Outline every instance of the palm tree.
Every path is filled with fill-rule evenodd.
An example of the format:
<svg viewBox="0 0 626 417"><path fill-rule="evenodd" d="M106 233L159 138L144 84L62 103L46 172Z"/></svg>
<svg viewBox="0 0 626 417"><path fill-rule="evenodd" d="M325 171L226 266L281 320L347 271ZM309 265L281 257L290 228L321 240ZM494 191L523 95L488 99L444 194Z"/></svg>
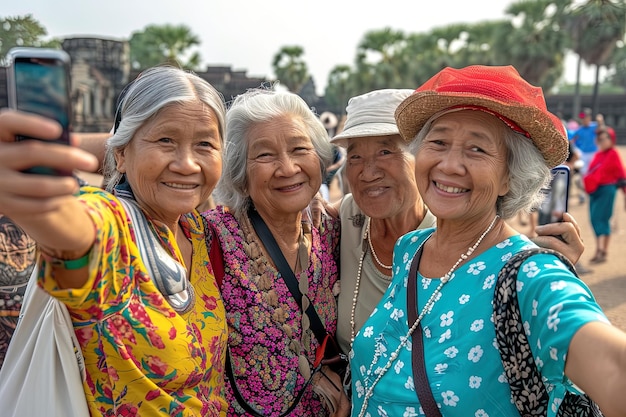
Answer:
<svg viewBox="0 0 626 417"><path fill-rule="evenodd" d="M299 46L283 46L280 50L274 57L272 64L274 72L278 80L291 91L295 93L299 93L301 89L305 84L309 78L308 69L306 64L302 59L305 50Z"/></svg>
<svg viewBox="0 0 626 417"><path fill-rule="evenodd" d="M615 48L618 41L623 40L626 30L626 4L624 0L613 1L609 0L588 0L587 2L573 9L570 15L570 32L572 39L572 48L587 64L596 66L596 71L592 104L593 112L597 113L598 104L597 100L599 84L599 73L601 66L605 64Z"/></svg>
<svg viewBox="0 0 626 417"><path fill-rule="evenodd" d="M40 22L33 18L32 14L28 14L23 16L0 18L0 64L11 47L20 46L30 46L37 47L60 48L61 44L60 40L54 39L47 41L43 39L47 34L47 30L42 26Z"/></svg>
<svg viewBox="0 0 626 417"><path fill-rule="evenodd" d="M626 89L626 46L624 42L618 42L619 45L616 47L611 57L608 62L612 68L612 73L607 77L607 81L613 85L621 87L622 89Z"/></svg>
<svg viewBox="0 0 626 417"><path fill-rule="evenodd" d="M454 57L455 61L457 61L459 66L464 66L476 64L489 65L501 65L506 63L506 58L499 56L499 51L497 47L497 40L507 38L511 32L511 24L507 21L502 20L500 21L488 21L465 25L465 27L461 33L462 47L455 50Z"/></svg>
<svg viewBox="0 0 626 417"><path fill-rule="evenodd" d="M131 61L133 68L138 69L145 68L165 63L173 64L184 68L193 69L197 69L200 63L200 54L196 51L191 53L190 48L200 45L200 40L191 30L188 26L184 25L147 25L143 31L133 33L130 39L130 49Z"/></svg>
<svg viewBox="0 0 626 417"><path fill-rule="evenodd" d="M349 66L345 65L338 65L333 68L329 75L325 95L326 102L332 112L341 116L345 115L345 108L349 98L358 94L353 94L353 87L351 87L351 80L353 75Z"/></svg>
<svg viewBox="0 0 626 417"><path fill-rule="evenodd" d="M422 84L443 68L452 65L451 59L439 46L439 36L431 32L424 34L412 34L407 36L405 48L400 53L398 59L402 68L402 79L406 86L410 88L415 88Z"/></svg>
<svg viewBox="0 0 626 417"><path fill-rule="evenodd" d="M562 75L567 41L567 34L561 28L562 17L570 0L544 0L526 1L522 0L509 6L505 12L513 17L511 24L509 36L500 37L496 45L499 58L514 65L522 77L532 84L541 86L546 91L551 89L556 81Z"/></svg>
<svg viewBox="0 0 626 417"><path fill-rule="evenodd" d="M398 72L398 67L395 62L399 51L403 48L405 37L402 31L394 31L389 28L367 32L357 47L356 64L357 69L356 73L360 86L364 89L360 93L370 90L385 88L396 88L401 77Z"/></svg>

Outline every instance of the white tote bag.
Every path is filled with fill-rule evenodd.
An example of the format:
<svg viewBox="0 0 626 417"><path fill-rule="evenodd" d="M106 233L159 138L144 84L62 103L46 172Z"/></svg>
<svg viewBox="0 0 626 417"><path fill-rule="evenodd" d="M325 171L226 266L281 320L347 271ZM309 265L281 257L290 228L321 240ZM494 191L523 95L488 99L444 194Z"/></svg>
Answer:
<svg viewBox="0 0 626 417"><path fill-rule="evenodd" d="M19 321L10 343L0 374L0 411L3 417L33 417L37 416L58 417L88 417L89 413L84 393L83 382L85 375L83 356L74 332L71 319L65 305L41 289L37 284L38 267L35 267L27 287Z"/></svg>

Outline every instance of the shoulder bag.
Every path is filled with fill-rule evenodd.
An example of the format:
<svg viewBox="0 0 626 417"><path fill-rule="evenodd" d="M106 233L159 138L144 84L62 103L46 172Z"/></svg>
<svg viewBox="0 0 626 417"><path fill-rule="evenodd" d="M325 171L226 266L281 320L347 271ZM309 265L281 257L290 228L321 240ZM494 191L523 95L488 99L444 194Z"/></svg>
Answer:
<svg viewBox="0 0 626 417"><path fill-rule="evenodd" d="M37 281L39 267L35 267L27 286L19 320L8 349L3 366L0 370L0 412L3 417L43 416L58 417L89 417L89 412L84 391L83 382L86 378L83 355L76 337L71 319L65 305L39 287Z"/></svg>
<svg viewBox="0 0 626 417"><path fill-rule="evenodd" d="M557 257L577 276L575 269L571 262L561 254L553 250L541 248L533 248L518 253L511 258L499 273L495 289L494 306L494 321L498 346L503 364L510 387L514 403L522 416L547 416L548 410L549 396L541 375L536 366L523 326L517 295L517 278L519 267L529 257L536 254L551 254ZM567 391L558 411L557 417L602 417L601 409L586 394L578 395Z"/></svg>

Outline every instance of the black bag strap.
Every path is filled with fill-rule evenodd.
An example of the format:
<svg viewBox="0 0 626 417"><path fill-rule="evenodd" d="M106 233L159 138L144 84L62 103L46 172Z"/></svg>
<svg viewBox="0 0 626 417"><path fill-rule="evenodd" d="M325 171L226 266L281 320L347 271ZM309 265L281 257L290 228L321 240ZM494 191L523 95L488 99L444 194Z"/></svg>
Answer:
<svg viewBox="0 0 626 417"><path fill-rule="evenodd" d="M512 256L498 274L494 298L494 322L498 347L503 365L515 405L521 416L547 416L549 401L549 396L541 375L537 367L524 329L517 296L517 277L520 266L530 257L537 254L550 254L555 256L562 262L577 276L575 268L567 258L555 251L543 248L530 248ZM598 407L587 395L577 395L568 391L559 408L557 416L562 417L568 416L599 417L603 416Z"/></svg>
<svg viewBox="0 0 626 417"><path fill-rule="evenodd" d="M420 322L415 330L412 334L412 368L415 388L422 408L427 417L441 417L441 413L438 407L431 390L426 372L424 357L424 350L422 334L422 327ZM417 272L422 253L422 247L420 247L412 259L407 286L407 305L409 326L417 320Z"/></svg>
<svg viewBox="0 0 626 417"><path fill-rule="evenodd" d="M297 278L286 260L281 250L268 227L252 204L248 211L248 215L251 221L252 226L264 245L268 253L274 262L280 274L295 300L298 305L302 308L302 294L299 289ZM310 303L305 312L308 316L310 321L310 327L317 339L321 346L326 338L327 332L318 315L312 303Z"/></svg>

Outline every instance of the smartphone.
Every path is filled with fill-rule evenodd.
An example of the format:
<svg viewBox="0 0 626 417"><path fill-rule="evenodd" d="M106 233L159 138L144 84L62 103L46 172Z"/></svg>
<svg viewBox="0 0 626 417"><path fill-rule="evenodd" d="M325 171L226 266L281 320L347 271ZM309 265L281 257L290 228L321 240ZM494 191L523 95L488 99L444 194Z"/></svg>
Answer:
<svg viewBox="0 0 626 417"><path fill-rule="evenodd" d="M62 127L62 134L55 140L45 142L52 142L66 145L70 144L71 103L70 94L70 56L62 50L27 47L16 47L8 51L7 58L8 65L7 78L8 105L11 108L26 112L38 114L56 120ZM59 170L47 167L32 167L24 172L48 175L72 175L71 171ZM40 140L36 138L24 136L17 136L15 140Z"/></svg>
<svg viewBox="0 0 626 417"><path fill-rule="evenodd" d="M538 211L538 224L540 225L562 221L563 215L568 209L569 188L570 178L570 170L568 166L564 165L559 165L551 170L552 174L552 179L549 188L542 190L544 197L543 201Z"/></svg>

